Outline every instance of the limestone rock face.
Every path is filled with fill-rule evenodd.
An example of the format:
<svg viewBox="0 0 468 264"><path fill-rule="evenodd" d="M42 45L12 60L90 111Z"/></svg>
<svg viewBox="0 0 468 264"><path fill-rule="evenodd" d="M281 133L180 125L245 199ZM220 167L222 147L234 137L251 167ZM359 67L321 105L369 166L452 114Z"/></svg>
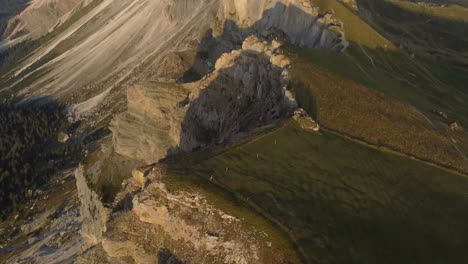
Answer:
<svg viewBox="0 0 468 264"><path fill-rule="evenodd" d="M108 209L105 208L99 196L95 191L91 189L84 175L84 167L80 166L75 172L75 176L77 185L77 188L81 204L80 209L80 213L83 220L81 230L81 234L86 245L89 246L93 246L101 242L102 235L106 230L106 224L108 213Z"/></svg>
<svg viewBox="0 0 468 264"><path fill-rule="evenodd" d="M177 184L180 179L169 180L170 187L166 186L165 176L158 167L153 167L149 176L151 183L137 193L133 193L134 187L139 184L133 179L128 180L122 193L127 193L133 197L131 210L114 212L109 219L108 225L113 227L109 231L103 234L101 245L106 254L111 258L120 259L129 258L136 263L156 263L168 258L178 263L298 263L299 259L284 235L272 228L266 220L247 211L240 210L222 196L214 199L211 193L203 189L180 189ZM252 225L246 219L256 219L256 225Z"/></svg>
<svg viewBox="0 0 468 264"><path fill-rule="evenodd" d="M115 188L120 186L123 179L131 176L132 169L143 165L138 162L119 155L113 149L110 139L103 142L99 149L85 157L75 171L75 176L78 194L80 201L80 213L82 221L81 234L85 243L88 247L95 246L101 242L103 233L107 230L106 224L108 220L114 198L120 190Z"/></svg>
<svg viewBox="0 0 468 264"><path fill-rule="evenodd" d="M311 6L310 1L304 0L260 0L256 1L246 0L223 0L217 16L223 21L233 21L239 28L248 28L264 34L272 33L271 29L285 34L291 43L301 46L340 50L346 48L348 44L342 33L329 30L330 25L324 21L319 19L319 9Z"/></svg>
<svg viewBox="0 0 468 264"><path fill-rule="evenodd" d="M113 133L113 144L116 152L125 156L145 161L147 164L151 164L163 158L170 153L173 148L180 144L181 123L185 115L185 109L180 103L186 99L190 90L182 85L167 83L148 83L143 85L138 85L129 89L127 93L128 105L128 111L115 117L111 124L111 129Z"/></svg>
<svg viewBox="0 0 468 264"><path fill-rule="evenodd" d="M243 48L223 55L219 58L214 67L215 71L197 82L184 84L164 83L150 83L133 87L128 90L128 111L114 119L111 126L115 150L120 154L142 160L149 164L154 163L168 155L180 151L190 151L197 148L228 142L240 134L290 116L297 103L287 94L289 60L285 55L277 54L278 50L273 48L270 43L266 43L253 36L246 39L243 44Z"/></svg>
<svg viewBox="0 0 468 264"><path fill-rule="evenodd" d="M189 150L199 147L226 143L240 133L247 132L257 127L268 124L289 116L296 103L286 96L288 82L284 77L289 65L288 60L284 59L283 63L276 65L272 62L278 61L274 58L284 55L267 55L273 53L271 46L254 37L250 37L244 42L242 50L237 50L222 56L216 63L215 67L216 71L205 80L201 80L201 87L190 94L188 107L185 118L182 124L181 142L180 147L184 150Z"/></svg>
<svg viewBox="0 0 468 264"><path fill-rule="evenodd" d="M134 180L137 184L139 186L142 188L144 188L147 182L147 176L148 172L143 169L134 169L132 172L132 176Z"/></svg>

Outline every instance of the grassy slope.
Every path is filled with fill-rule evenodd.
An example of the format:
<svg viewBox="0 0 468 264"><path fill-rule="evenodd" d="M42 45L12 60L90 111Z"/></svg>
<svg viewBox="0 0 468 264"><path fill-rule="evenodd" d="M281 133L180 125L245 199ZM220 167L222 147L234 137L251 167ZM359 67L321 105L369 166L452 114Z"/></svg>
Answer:
<svg viewBox="0 0 468 264"><path fill-rule="evenodd" d="M375 31L371 26L364 22L361 18L357 16L347 7L338 1L334 0L311 0L312 5L320 8L320 12L330 12L332 13L343 22L344 26L346 39L354 43L358 43L363 46L373 49L380 48L390 50L396 50L397 48L389 41L384 37Z"/></svg>
<svg viewBox="0 0 468 264"><path fill-rule="evenodd" d="M355 143L329 133L319 135L304 131L293 121L278 130L227 150L205 152L183 158L179 157L172 168L172 173L195 179L212 177L213 182L246 201L288 230L309 262L326 263L466 263L468 257L463 250L467 247L468 228L466 224L468 200L468 179L431 167L419 162L390 154Z"/></svg>
<svg viewBox="0 0 468 264"><path fill-rule="evenodd" d="M452 118L460 121L468 126L468 91L465 86L468 81L468 72L440 63L436 63L416 58L412 58L405 52L398 49L351 10L336 0L312 0L324 11L333 11L338 18L343 21L347 39L351 42L350 48L344 53L339 54L328 52L309 50L295 51L304 59L323 68L334 72L345 78L375 89L400 100L411 104L423 111L428 111L435 109L447 112Z"/></svg>
<svg viewBox="0 0 468 264"><path fill-rule="evenodd" d="M382 50L368 50L354 44L344 53L335 53L318 50L295 50L299 57L322 68L333 72L345 78L382 92L390 96L411 104L425 112L429 112L434 109L446 112L450 117L468 125L468 105L464 102L468 101L468 92L463 85L468 82L468 75L465 71L445 65L413 60L400 52L386 52Z"/></svg>
<svg viewBox="0 0 468 264"><path fill-rule="evenodd" d="M347 38L352 43L345 53L328 52L321 50L301 49L293 47L289 50L295 58L293 70L293 78L300 88L306 87L310 90L297 94L299 102L325 126L360 139L372 144L388 146L393 149L462 170L466 172L468 164L467 158L468 146L462 138L467 136L448 133L446 123L455 120L468 127L468 91L465 86L468 81L468 74L464 71L447 65L434 63L421 59L413 58L397 48L360 18L350 9L335 0L313 0L323 11L332 11L343 23ZM448 120L441 120L435 115L430 113L434 110L442 111L448 114ZM393 99L412 105L424 114L417 117L414 110L407 105L395 103ZM458 137L456 147L453 143L452 137ZM369 88L382 93L373 93Z"/></svg>

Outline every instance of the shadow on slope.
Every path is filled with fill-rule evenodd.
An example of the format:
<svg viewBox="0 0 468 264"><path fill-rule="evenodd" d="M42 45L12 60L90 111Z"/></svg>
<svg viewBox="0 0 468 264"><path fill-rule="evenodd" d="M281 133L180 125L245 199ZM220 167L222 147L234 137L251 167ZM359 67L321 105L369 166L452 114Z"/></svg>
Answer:
<svg viewBox="0 0 468 264"><path fill-rule="evenodd" d="M168 174L204 188L220 187L242 203L246 203L277 224L290 235L307 263L463 263L468 261L465 251L467 244L468 227L465 220L466 216L468 179L426 165L419 162L367 147L328 133L316 134L305 131L294 120L279 129L236 146L220 149L212 149L196 153L174 156L165 161L168 166Z"/></svg>
<svg viewBox="0 0 468 264"><path fill-rule="evenodd" d="M184 150L190 150L202 147L224 144L235 142L240 138L263 126L273 124L285 118L289 118L295 105L285 97L286 90L282 74L284 69L276 65L270 63L270 56L251 50L243 50L237 55L224 55L222 60L230 67L217 69L214 79L209 81L206 87L193 93L197 94L196 98L183 103L181 107L186 107L184 119L182 120L180 138L180 147Z"/></svg>
<svg viewBox="0 0 468 264"><path fill-rule="evenodd" d="M332 21L328 21L326 17L328 13L326 12L315 14L316 10L311 8L304 10L305 7L298 7L293 4L288 5L278 2L275 6L269 9L265 10L260 19L249 26L239 26L235 20L227 19L222 25L218 19L213 22L213 29L210 29L200 41L197 48L197 55L192 68L188 70L177 82L191 82L199 79L213 70L213 66L222 54L241 48L242 43L248 36L253 35L262 40L270 41L275 39L280 40L286 40L296 45L304 47L340 51L346 48L347 43L343 35L340 31L340 25Z"/></svg>
<svg viewBox="0 0 468 264"><path fill-rule="evenodd" d="M468 109L466 103L468 96L464 86L468 79L464 71L444 64L436 64L422 59L409 56L403 51L391 48L389 43L379 40L375 48L368 42L379 38L379 34L370 28L363 32L374 36L361 36L353 31L350 37L354 40L345 52L334 52L323 49L337 50L343 48L339 44L340 34L321 49L290 48L291 57L295 57L297 65L293 69L293 77L300 94L298 100L308 111L327 127L377 146L385 146L397 151L464 172L468 172L467 163L468 147L455 142L447 126L456 120L464 126L468 123ZM197 58L192 69L187 72L180 82L195 80L211 71L216 60L222 54L240 47L245 36L252 34L267 40L276 39L285 39L294 43L295 36L278 29L270 31L258 29L266 23L263 19L248 28L240 28L232 21L228 21L223 25L222 34L209 31L199 44ZM351 85L352 89L344 89L339 93L333 93L325 96L321 93L311 93L303 91L302 86L310 87L314 86L320 90L329 91L328 85L340 83L344 85ZM359 18L348 10L341 10L336 14L346 16L346 23L352 21L355 27L365 22L354 20ZM306 105L315 100L328 103L327 108L320 112L310 108ZM308 65L315 65L332 73L317 79L310 78L316 71ZM315 47L322 43L317 35L313 42L305 42L307 47ZM372 88L386 95L367 92L365 87ZM421 114L409 106L398 102L395 99L414 106L424 114ZM441 112L448 117L441 120L434 112ZM363 85L362 89L355 89L353 82ZM269 9L264 16L267 21L271 15ZM212 132L206 131L208 139L212 137ZM325 15L327 10L323 9L321 17ZM344 24L345 31L351 25ZM340 95L344 96L348 91L348 96L340 99ZM292 8L301 15L301 10ZM278 4L278 9L285 8ZM361 40L365 43L353 42ZM327 26L318 24L323 28ZM367 105L363 107L365 100Z"/></svg>

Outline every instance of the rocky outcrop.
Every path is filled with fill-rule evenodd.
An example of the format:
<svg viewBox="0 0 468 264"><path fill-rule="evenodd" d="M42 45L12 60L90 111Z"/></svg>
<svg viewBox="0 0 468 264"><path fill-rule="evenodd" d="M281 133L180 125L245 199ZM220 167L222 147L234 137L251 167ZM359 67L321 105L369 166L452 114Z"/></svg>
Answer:
<svg viewBox="0 0 468 264"><path fill-rule="evenodd" d="M215 71L197 82L184 84L166 83L150 83L133 87L128 90L128 111L115 118L111 125L114 147L118 154L142 160L149 164L154 163L172 153L191 150L217 144L227 143L243 133L247 133L257 127L271 123L290 116L297 104L288 91L289 75L287 68L291 62L281 51L279 42L265 43L255 37L248 37L240 49L223 55L214 65Z"/></svg>
<svg viewBox="0 0 468 264"><path fill-rule="evenodd" d="M179 145L180 139L181 123L185 114L185 109L179 104L185 100L190 89L183 85L158 83L150 83L143 85L138 85L129 89L127 93L128 103L128 111L116 117L115 117L111 124L111 129L113 133L113 144L116 151L125 156L143 160L148 164L154 163L160 159L165 157L172 148Z"/></svg>
<svg viewBox="0 0 468 264"><path fill-rule="evenodd" d="M142 163L121 156L114 152L110 140L102 142L102 144L97 150L90 154L83 160L75 171L75 176L78 194L80 201L80 213L82 220L81 234L85 243L88 247L98 244L102 241L102 235L107 229L106 224L113 206L112 206L114 199L119 191L121 182L131 174L132 169L142 165Z"/></svg>
<svg viewBox="0 0 468 264"><path fill-rule="evenodd" d="M135 193L136 189L140 188L140 184L133 179L125 180L124 187L121 197L132 197L130 210L114 211L108 223L113 228L103 234L102 247L109 258L120 259L130 258L136 263L153 263L167 259L171 259L177 263L298 263L299 259L285 235L278 231L265 220L247 210L239 209L228 199L205 189L191 185L187 189L183 179L175 177L166 179L165 171L160 165L149 169L149 182L146 187Z"/></svg>
<svg viewBox="0 0 468 264"><path fill-rule="evenodd" d="M75 171L75 175L78 193L81 204L80 207L80 214L82 219L81 234L84 241L87 246L93 246L102 241L102 233L106 231L106 224L108 216L108 210L104 207L100 197L95 190L93 190L86 179L83 165L80 165L78 169Z"/></svg>
<svg viewBox="0 0 468 264"><path fill-rule="evenodd" d="M221 4L220 10L217 18L225 23L231 21L234 23L226 26L228 30L232 30L233 25L244 30L245 34L251 34L254 32L260 35L267 36L270 34L279 33L284 34L290 43L301 46L308 47L321 48L333 50L341 50L346 48L348 44L344 37L342 30L331 30L329 29L337 24L332 23L319 13L319 8L312 6L310 1L306 0L253 1L245 0L224 0Z"/></svg>

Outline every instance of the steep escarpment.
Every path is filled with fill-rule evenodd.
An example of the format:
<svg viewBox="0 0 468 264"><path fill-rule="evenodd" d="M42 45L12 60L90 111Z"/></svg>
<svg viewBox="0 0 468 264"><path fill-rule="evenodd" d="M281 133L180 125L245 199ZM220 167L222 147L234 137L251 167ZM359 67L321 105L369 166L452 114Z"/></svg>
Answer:
<svg viewBox="0 0 468 264"><path fill-rule="evenodd" d="M36 0L11 23L9 29L17 41L46 35L31 45L35 49L28 55L5 52L10 62L0 65L0 93L24 96L26 100L37 95L51 95L68 104L67 113L73 128L61 133L59 141L71 140L82 143L84 158L74 170L75 181L57 181L55 205L42 194L35 194L34 199L41 199L40 211L32 211L38 200L25 209L31 212L13 226L25 234L18 235L6 225L0 225L0 235L14 236L13 241L0 239L0 255L8 254L7 262L148 263L427 263L435 262L466 263L466 236L467 180L456 173L431 166L403 153L415 155L415 148L438 149L445 160L466 166L466 158L451 135L462 136L464 123L430 103L427 108L416 109L400 102L424 102L414 95L418 75L429 75L429 82L439 86L434 96L448 104L448 93L460 106L465 94L452 92L427 73L417 57L404 54L394 56L398 49L357 16L360 8L351 9L341 3L359 4L364 1L248 0L97 0L93 1L63 0L60 14L49 14L47 9L54 0ZM386 148L402 137L407 145L397 153ZM445 123L431 121L424 109L432 109ZM49 18L35 26L35 14ZM428 94L432 87L424 83L421 94ZM372 93L367 90L382 86L383 93ZM306 110L317 118L324 130L307 114ZM398 93L408 94L405 101ZM347 80L357 77L356 84Z"/></svg>
<svg viewBox="0 0 468 264"><path fill-rule="evenodd" d="M91 153L83 160L75 171L75 175L78 194L80 201L80 212L82 221L81 232L84 242L89 247L100 243L102 239L102 234L106 231L107 227L106 223L109 219L109 215L112 210L112 204L117 193L121 188L121 183L124 179L129 177L133 168L140 167L142 163L124 157L114 152L111 144L107 141L103 141L100 147L92 153Z"/></svg>

